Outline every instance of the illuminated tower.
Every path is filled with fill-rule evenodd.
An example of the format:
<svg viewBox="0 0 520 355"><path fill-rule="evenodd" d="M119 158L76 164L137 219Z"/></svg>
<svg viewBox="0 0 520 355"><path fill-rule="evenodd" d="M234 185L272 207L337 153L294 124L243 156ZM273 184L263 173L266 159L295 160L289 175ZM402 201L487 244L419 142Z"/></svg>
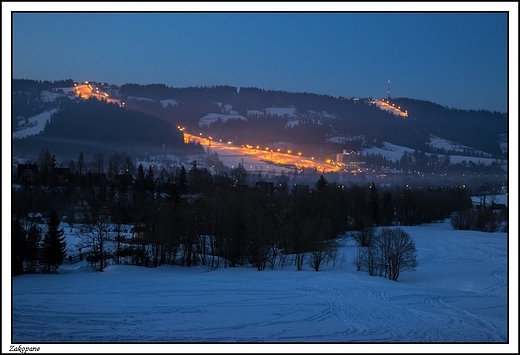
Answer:
<svg viewBox="0 0 520 355"><path fill-rule="evenodd" d="M388 86L387 95L389 101L391 99L390 90L390 79L388 79Z"/></svg>

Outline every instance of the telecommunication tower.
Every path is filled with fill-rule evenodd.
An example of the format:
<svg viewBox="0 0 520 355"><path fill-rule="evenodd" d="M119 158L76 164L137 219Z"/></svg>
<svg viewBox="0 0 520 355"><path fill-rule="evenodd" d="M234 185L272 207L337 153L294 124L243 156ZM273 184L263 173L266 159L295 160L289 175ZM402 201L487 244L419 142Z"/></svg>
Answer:
<svg viewBox="0 0 520 355"><path fill-rule="evenodd" d="M390 90L390 84L391 82L389 78L388 81L388 85L387 96L389 101L391 99Z"/></svg>

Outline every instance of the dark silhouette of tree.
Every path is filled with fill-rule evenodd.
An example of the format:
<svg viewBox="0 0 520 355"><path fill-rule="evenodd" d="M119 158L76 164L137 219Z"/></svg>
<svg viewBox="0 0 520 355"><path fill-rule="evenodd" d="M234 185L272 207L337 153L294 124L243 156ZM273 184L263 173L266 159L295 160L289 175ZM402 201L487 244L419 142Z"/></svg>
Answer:
<svg viewBox="0 0 520 355"><path fill-rule="evenodd" d="M103 208L97 208L91 213L91 217L87 225L88 233L83 236L83 246L91 250L89 257L86 259L92 264L98 264L97 271L103 271L106 265L106 261L110 256L107 250L107 243L109 239L110 225L110 217L108 211Z"/></svg>
<svg viewBox="0 0 520 355"><path fill-rule="evenodd" d="M180 169L179 182L179 192L182 193L186 193L188 189L188 182L186 170L183 164Z"/></svg>
<svg viewBox="0 0 520 355"><path fill-rule="evenodd" d="M83 151L80 151L77 164L77 170L80 176L82 176L84 172L85 166L85 161Z"/></svg>
<svg viewBox="0 0 520 355"><path fill-rule="evenodd" d="M414 270L418 264L415 244L410 235L400 228L390 229L392 228L383 228L376 238L374 244L379 256L383 273L383 275L393 281L397 281L401 271L410 270Z"/></svg>
<svg viewBox="0 0 520 355"><path fill-rule="evenodd" d="M32 224L29 228L27 235L27 246L25 258L26 264L26 273L35 273L40 266L41 262L41 248L42 230L36 224Z"/></svg>
<svg viewBox="0 0 520 355"><path fill-rule="evenodd" d="M54 156L50 152L48 148L46 148L41 150L38 159L38 165L41 177L43 184L47 184L51 183L54 169L56 166L56 160Z"/></svg>
<svg viewBox="0 0 520 355"><path fill-rule="evenodd" d="M376 187L373 182L372 182L370 186L369 187L370 190L369 195L369 199L370 217L372 225L377 226L381 225L380 224L380 209L379 204L380 204L378 192Z"/></svg>
<svg viewBox="0 0 520 355"><path fill-rule="evenodd" d="M27 247L26 242L26 232L22 224L21 220L17 218L12 218L11 237L11 270L12 276L16 276L22 274L24 270L23 266L26 255L26 251Z"/></svg>
<svg viewBox="0 0 520 355"><path fill-rule="evenodd" d="M323 175L320 175L320 177L317 183L316 184L316 190L319 192L324 192L328 185L328 181L325 179Z"/></svg>
<svg viewBox="0 0 520 355"><path fill-rule="evenodd" d="M46 273L56 272L59 267L63 262L66 255L66 243L63 228L59 228L60 222L59 216L55 210L52 210L49 218L47 222L47 230L44 237L43 244L43 256L44 254L43 262L46 268Z"/></svg>

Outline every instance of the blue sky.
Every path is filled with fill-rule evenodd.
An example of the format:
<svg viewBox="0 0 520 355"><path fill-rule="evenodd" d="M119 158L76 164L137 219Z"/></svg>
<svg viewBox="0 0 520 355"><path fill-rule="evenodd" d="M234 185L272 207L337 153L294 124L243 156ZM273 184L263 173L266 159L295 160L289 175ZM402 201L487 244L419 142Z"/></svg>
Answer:
<svg viewBox="0 0 520 355"><path fill-rule="evenodd" d="M431 101L446 106L464 109L482 109L508 112L508 18L507 13L385 12L308 12L290 13L249 11L237 13L215 12L103 13L99 12L23 13L14 12L12 16L12 76L17 79L55 80L66 79L99 81L119 85L126 83L152 84L161 83L174 87L223 85L326 94L336 96L385 97L388 88L387 79L391 80L391 95ZM98 4L90 11L104 11Z"/></svg>

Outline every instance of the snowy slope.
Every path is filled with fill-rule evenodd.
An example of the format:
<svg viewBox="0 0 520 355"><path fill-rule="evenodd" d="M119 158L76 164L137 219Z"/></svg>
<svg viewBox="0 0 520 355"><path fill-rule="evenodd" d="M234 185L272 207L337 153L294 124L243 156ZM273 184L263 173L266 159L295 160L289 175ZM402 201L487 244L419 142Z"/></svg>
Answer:
<svg viewBox="0 0 520 355"><path fill-rule="evenodd" d="M43 112L35 116L29 118L29 122L34 125L30 127L26 128L13 132L13 138L23 138L25 137L39 134L44 131L45 125L52 115L58 111L58 109L54 109L52 110Z"/></svg>
<svg viewBox="0 0 520 355"><path fill-rule="evenodd" d="M85 264L62 265L58 275L25 275L13 278L13 341L17 343L74 342L141 343L145 342L220 343L252 342L269 343L336 343L334 347L304 348L320 352L331 349L344 352L356 349L344 343L448 343L450 352L459 350L457 343L476 342L497 345L508 341L514 334L515 318L508 319L508 282L516 282L516 278L508 274L507 234L452 230L448 222L403 228L414 238L418 252L418 266L416 271L403 272L397 282L356 271L353 261L357 249L352 239L344 239L335 265L330 263L317 273L308 265L299 273L293 264L260 272L251 267L210 269L203 267L162 266L157 268L111 265L102 273L95 272ZM424 348L432 351L440 349L434 344ZM516 307L517 299L510 298L510 307ZM478 350L491 349L484 344Z"/></svg>

